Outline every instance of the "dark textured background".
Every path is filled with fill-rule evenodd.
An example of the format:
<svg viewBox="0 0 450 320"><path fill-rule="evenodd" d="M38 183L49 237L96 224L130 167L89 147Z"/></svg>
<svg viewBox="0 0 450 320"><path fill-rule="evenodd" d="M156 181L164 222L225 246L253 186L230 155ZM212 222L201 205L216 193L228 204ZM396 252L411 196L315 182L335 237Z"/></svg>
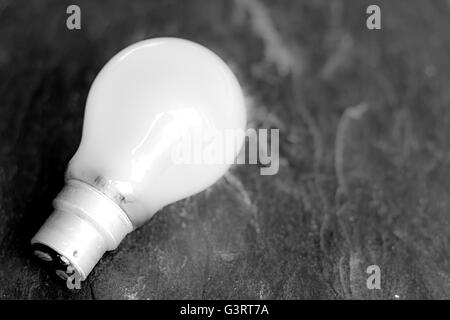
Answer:
<svg viewBox="0 0 450 320"><path fill-rule="evenodd" d="M251 299L352 298L450 298L450 89L450 5L448 1L363 1L359 0L269 1L170 1L0 1L0 298L64 299L247 298ZM127 237L118 249L104 257L79 291L72 292L54 275L45 270L29 251L29 240L51 211L51 201L63 184L64 168L79 144L85 100L91 83L105 62L121 49L135 41L156 36L178 36L200 42L220 54L235 71L246 93L250 127L280 128L280 172L275 176L260 176L257 166L238 166L205 192L167 207L157 214L150 222ZM82 9L82 31L68 31L65 26L66 6L77 3ZM368 31L365 26L367 4L379 4L382 10L382 31ZM366 267L372 264L380 265L382 274L382 290L366 289Z"/></svg>

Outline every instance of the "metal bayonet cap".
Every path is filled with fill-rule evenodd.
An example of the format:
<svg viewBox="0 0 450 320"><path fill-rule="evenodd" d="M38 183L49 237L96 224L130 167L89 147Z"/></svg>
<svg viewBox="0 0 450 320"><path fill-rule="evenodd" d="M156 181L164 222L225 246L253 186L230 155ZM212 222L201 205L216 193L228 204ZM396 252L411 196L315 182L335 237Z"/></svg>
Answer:
<svg viewBox="0 0 450 320"><path fill-rule="evenodd" d="M69 276L65 270L61 270L61 262L79 275L80 279L84 281L106 251L114 250L128 233L133 230L133 225L123 210L112 200L89 184L76 180L69 180L65 186L55 199L53 203L55 210L32 239L31 243L37 256L47 263L53 263L58 275L62 277Z"/></svg>

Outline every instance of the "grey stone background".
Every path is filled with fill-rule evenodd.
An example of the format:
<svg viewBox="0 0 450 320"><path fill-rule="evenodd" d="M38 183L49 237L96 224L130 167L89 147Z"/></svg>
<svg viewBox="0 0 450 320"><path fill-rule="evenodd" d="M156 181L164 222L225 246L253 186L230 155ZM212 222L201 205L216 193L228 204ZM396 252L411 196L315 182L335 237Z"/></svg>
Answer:
<svg viewBox="0 0 450 320"><path fill-rule="evenodd" d="M450 89L450 2L437 0L381 1L342 0L230 1L4 1L0 1L0 299L161 299L184 298L313 299L382 299L450 298ZM52 210L51 201L63 184L64 169L80 141L84 103L92 80L107 60L124 47L136 41L157 36L177 36L200 42L221 55L237 74L247 97L249 128L280 128L280 172L274 176L260 176L258 166L237 166L212 187L202 193L164 208L150 222L127 237L118 249L104 257L79 291L70 292L58 278L43 268L30 252L29 240ZM382 11L382 31L367 31L365 10L369 4L378 4ZM70 31L65 28L67 5L78 4L82 11L82 31ZM382 290L367 290L365 269L372 264L381 266Z"/></svg>

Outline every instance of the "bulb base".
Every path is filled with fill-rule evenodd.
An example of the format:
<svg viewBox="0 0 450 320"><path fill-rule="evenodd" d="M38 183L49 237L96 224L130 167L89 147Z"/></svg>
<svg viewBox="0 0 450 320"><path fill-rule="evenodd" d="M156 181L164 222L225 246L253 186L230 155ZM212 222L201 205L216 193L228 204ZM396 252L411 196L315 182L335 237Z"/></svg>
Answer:
<svg viewBox="0 0 450 320"><path fill-rule="evenodd" d="M60 261L64 262L68 269L55 271L60 275L64 273L68 276L67 270L76 272L82 280L86 278L106 251L114 250L128 233L132 231L133 227L131 222L125 213L115 202L93 187L86 183L76 180L69 180L65 186L55 199L53 203L55 210L32 239L31 244L36 248L35 253L41 260L54 263L55 255L48 252L56 253ZM46 247L52 250L41 250Z"/></svg>

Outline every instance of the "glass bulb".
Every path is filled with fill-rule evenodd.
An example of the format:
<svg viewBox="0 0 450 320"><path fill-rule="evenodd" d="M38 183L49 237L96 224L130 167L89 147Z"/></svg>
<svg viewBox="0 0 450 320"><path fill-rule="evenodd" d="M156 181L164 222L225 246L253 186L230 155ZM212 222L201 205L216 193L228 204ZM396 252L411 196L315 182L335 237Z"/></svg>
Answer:
<svg viewBox="0 0 450 320"><path fill-rule="evenodd" d="M71 268L84 280L104 253L109 250L114 250L126 235L152 217L154 213L166 205L197 193L211 185L223 175L239 152L244 139L243 135L238 135L234 147L224 156L223 161L209 164L196 161L177 163L173 158L173 148L181 147L192 130L225 134L227 130L244 131L246 122L244 99L241 88L228 66L215 54L201 45L185 40L174 38L156 38L137 43L121 51L106 64L93 83L87 99L82 137L79 148L69 163L66 174L66 185L54 201L55 210L31 241L37 255L42 259L51 263L58 269ZM200 143L200 154L207 145Z"/></svg>

